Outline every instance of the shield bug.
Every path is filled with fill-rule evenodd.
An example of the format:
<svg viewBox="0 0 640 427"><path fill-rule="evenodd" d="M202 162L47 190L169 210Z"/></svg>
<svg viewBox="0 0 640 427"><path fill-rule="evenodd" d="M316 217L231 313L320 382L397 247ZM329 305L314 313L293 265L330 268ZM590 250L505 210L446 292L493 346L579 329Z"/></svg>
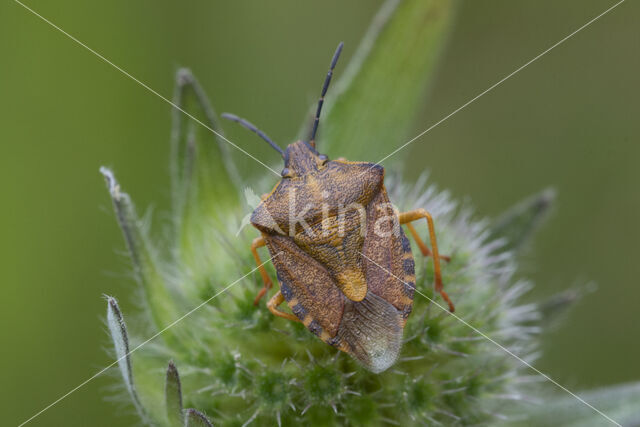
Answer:
<svg viewBox="0 0 640 427"><path fill-rule="evenodd" d="M393 210L384 185L384 169L378 164L330 159L316 150L315 139L324 98L343 45L341 42L333 57L322 90L308 141L298 140L283 150L264 133L246 120L230 114L222 115L256 133L285 159L281 180L253 211L250 221L262 234L252 242L251 249L264 283L255 300L256 305L273 285L256 249L266 245L271 255L281 289L268 301L267 306L274 315L299 322L325 342L351 355L373 372L382 372L394 363L400 351L403 329L413 306L415 267L410 244L401 227L405 224L424 256L432 256L434 261L435 290L445 299L453 312L454 306L442 288L440 260L448 258L439 256L432 217L423 208L399 214ZM410 222L425 218L427 222L432 250L426 246ZM286 301L292 313L281 311L278 307Z"/></svg>

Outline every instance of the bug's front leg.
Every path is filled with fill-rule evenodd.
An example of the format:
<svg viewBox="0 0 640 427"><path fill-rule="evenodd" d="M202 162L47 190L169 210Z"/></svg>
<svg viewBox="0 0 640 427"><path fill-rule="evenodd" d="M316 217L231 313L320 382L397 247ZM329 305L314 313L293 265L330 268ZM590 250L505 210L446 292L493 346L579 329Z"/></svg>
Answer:
<svg viewBox="0 0 640 427"><path fill-rule="evenodd" d="M254 305L257 305L259 301L267 292L272 286L272 282L257 251L257 248L266 246L266 240L261 236L255 239L254 239L251 245L251 251L253 255L264 284L260 291L258 293L254 301Z"/></svg>
<svg viewBox="0 0 640 427"><path fill-rule="evenodd" d="M288 313L282 311L277 308L280 305L286 300L280 291L279 291L268 301L267 306L271 313L277 316L293 321L300 322L300 321L295 315Z"/></svg>
<svg viewBox="0 0 640 427"><path fill-rule="evenodd" d="M448 261L449 257L439 255L434 226L432 216L425 209L417 209L411 211L399 214L398 217L400 224L406 224L413 237L416 241L424 256L432 255L434 262L435 289L443 298L448 303L450 312L454 312L455 308L447 293L444 291L441 274L440 259L444 259ZM420 238L411 223L422 218L426 219L428 226L432 250L429 249Z"/></svg>

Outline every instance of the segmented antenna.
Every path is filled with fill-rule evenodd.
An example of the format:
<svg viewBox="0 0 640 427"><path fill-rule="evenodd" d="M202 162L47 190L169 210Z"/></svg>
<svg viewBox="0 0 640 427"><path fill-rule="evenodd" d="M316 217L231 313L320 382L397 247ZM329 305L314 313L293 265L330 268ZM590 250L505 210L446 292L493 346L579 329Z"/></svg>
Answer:
<svg viewBox="0 0 640 427"><path fill-rule="evenodd" d="M310 145L315 148L315 139L319 121L320 116L326 93L332 78L333 72L343 47L344 43L340 42L333 56L331 63L330 68L325 79L320 99L319 98L316 114L314 120L312 129L309 140Z"/></svg>
<svg viewBox="0 0 640 427"><path fill-rule="evenodd" d="M284 159L284 151L263 132L254 125L246 120L235 115L228 113L222 113L221 117L238 123L244 127L255 133L265 141L273 148L280 153L280 154Z"/></svg>

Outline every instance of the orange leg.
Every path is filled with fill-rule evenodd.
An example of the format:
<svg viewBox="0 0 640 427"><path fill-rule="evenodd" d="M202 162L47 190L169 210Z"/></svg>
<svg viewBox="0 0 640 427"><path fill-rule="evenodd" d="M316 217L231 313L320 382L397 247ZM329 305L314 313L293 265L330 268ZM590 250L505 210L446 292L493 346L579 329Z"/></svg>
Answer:
<svg viewBox="0 0 640 427"><path fill-rule="evenodd" d="M257 251L257 248L262 247L266 245L265 239L261 236L253 240L251 247L251 251L253 255L257 265L264 284L256 297L254 301L254 305L257 305L259 301L267 292L272 286L272 282L265 268Z"/></svg>
<svg viewBox="0 0 640 427"><path fill-rule="evenodd" d="M411 223L406 223L406 225L421 251L424 256L432 256L432 252L426 245L417 232L414 227ZM444 255L439 255L439 259L449 262L451 257Z"/></svg>
<svg viewBox="0 0 640 427"><path fill-rule="evenodd" d="M455 308L447 293L443 290L443 286L441 274L440 259L443 258L439 255L433 220L430 214L425 209L419 209L408 212L398 214L400 224L406 224L412 235L416 240L424 255L432 254L434 262L435 288L436 292L440 293L444 300L448 303L450 312L454 312ZM426 218L428 226L432 251L430 251L419 238L416 231L410 223L423 218Z"/></svg>
<svg viewBox="0 0 640 427"><path fill-rule="evenodd" d="M277 308L280 305L285 301L284 297L280 291L279 291L268 301L267 305L268 309L275 315L289 320L300 322L300 321L295 315L288 313L282 311Z"/></svg>

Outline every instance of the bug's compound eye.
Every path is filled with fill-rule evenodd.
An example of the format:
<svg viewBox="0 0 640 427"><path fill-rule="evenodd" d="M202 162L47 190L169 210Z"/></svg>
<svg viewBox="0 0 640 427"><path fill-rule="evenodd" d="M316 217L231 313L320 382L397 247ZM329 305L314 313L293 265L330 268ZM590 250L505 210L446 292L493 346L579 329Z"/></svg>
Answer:
<svg viewBox="0 0 640 427"><path fill-rule="evenodd" d="M284 168L281 172L281 176L285 178L289 178L291 177L291 173L289 168Z"/></svg>
<svg viewBox="0 0 640 427"><path fill-rule="evenodd" d="M320 160L321 165L323 165L327 163L329 159L327 158L329 157L323 154L321 154L318 156L319 162Z"/></svg>

